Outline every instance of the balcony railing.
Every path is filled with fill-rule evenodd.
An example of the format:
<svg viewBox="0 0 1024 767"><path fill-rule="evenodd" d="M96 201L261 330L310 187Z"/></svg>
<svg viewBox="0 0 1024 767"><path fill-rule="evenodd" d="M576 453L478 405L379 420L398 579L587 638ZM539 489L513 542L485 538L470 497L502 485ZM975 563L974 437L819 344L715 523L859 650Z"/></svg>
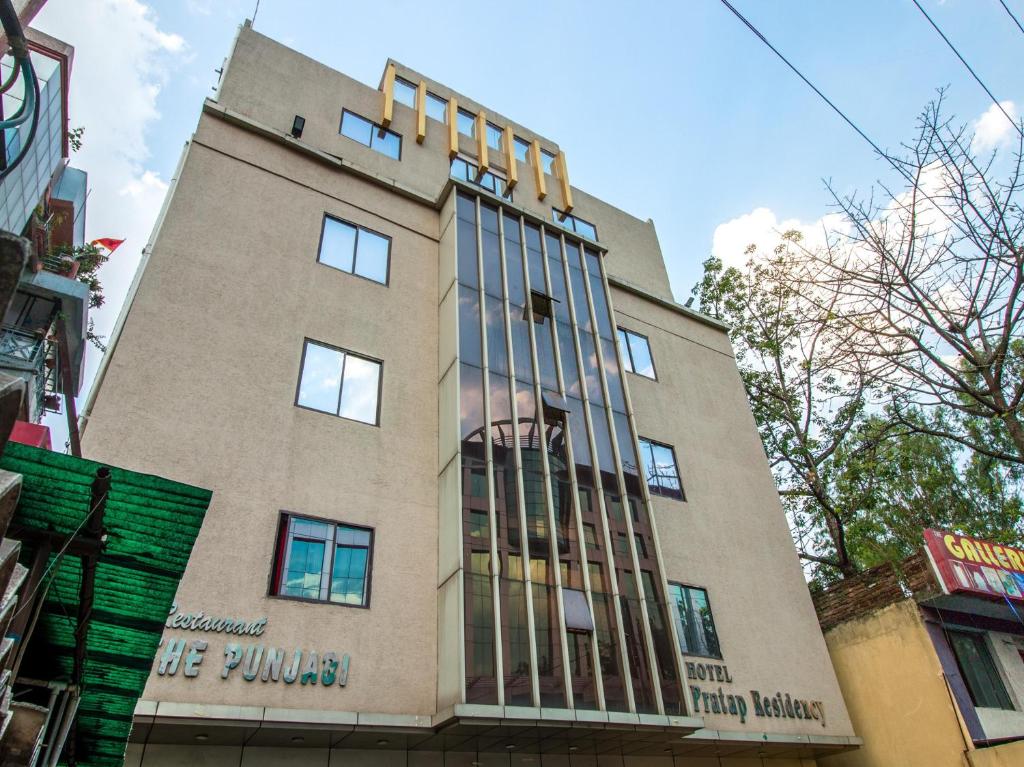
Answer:
<svg viewBox="0 0 1024 767"><path fill-rule="evenodd" d="M40 413L44 410L60 413L60 398L58 394L57 361L56 346L44 332L32 332L3 325L0 329L0 368L31 373L32 395L35 405L34 412Z"/></svg>
<svg viewBox="0 0 1024 767"><path fill-rule="evenodd" d="M4 325L0 331L0 364L20 370L35 371L42 367L45 358L47 345L45 334L17 329Z"/></svg>

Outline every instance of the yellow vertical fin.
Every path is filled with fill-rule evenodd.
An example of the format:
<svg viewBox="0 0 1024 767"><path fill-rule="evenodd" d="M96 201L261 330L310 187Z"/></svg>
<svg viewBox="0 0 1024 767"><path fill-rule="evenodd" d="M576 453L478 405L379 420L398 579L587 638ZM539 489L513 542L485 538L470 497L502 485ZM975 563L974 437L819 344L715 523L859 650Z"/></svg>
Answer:
<svg viewBox="0 0 1024 767"><path fill-rule="evenodd" d="M457 125L458 119L458 107L456 98L451 97L448 102L447 112L448 118L448 136L449 154L451 160L458 154L459 146L458 129Z"/></svg>
<svg viewBox="0 0 1024 767"><path fill-rule="evenodd" d="M485 112L481 110L476 117L476 128L478 149L477 153L478 157L479 173L482 174L488 171L489 167L489 162L487 138L487 122Z"/></svg>
<svg viewBox="0 0 1024 767"><path fill-rule="evenodd" d="M386 68L382 87L384 97L381 121L381 125L386 128L390 126L393 118L395 71L395 67L393 63L389 63Z"/></svg>
<svg viewBox="0 0 1024 767"><path fill-rule="evenodd" d="M547 194L545 176L543 167L540 147L539 142L535 139L532 143L531 150L536 186L538 200L544 200Z"/></svg>
<svg viewBox="0 0 1024 767"><path fill-rule="evenodd" d="M426 82L422 80L418 83L416 98L417 124L416 122L416 142L422 144L425 139L426 123Z"/></svg>
<svg viewBox="0 0 1024 767"><path fill-rule="evenodd" d="M507 189L511 190L516 186L518 178L515 151L514 135L510 127L506 125L503 138L505 153L505 161L507 172Z"/></svg>
<svg viewBox="0 0 1024 767"><path fill-rule="evenodd" d="M566 212L570 212L573 208L573 200L571 188L567 171L566 158L564 151L559 151L556 163L562 193L563 209Z"/></svg>

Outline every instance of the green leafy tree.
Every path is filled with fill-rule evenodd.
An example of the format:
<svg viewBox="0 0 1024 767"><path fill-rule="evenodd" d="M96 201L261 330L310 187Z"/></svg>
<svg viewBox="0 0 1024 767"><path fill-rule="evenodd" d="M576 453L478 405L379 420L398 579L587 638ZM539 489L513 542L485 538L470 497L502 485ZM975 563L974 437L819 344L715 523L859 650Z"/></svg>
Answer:
<svg viewBox="0 0 1024 767"><path fill-rule="evenodd" d="M737 362L799 552L817 582L826 583L883 562L900 560L920 547L924 527L956 529L1009 542L1020 541L1022 505L1019 492L1024 474L1020 465L987 453L973 452L944 436L953 428L999 448L1013 442L1000 422L941 408L898 410L888 398L892 390L872 386L871 359L861 361L846 342L853 329L829 301L829 286L814 287L805 248L798 232L787 232L771 254L757 253L753 246L747 249L749 259L742 268L727 267L716 257L706 260L703 280L694 288L702 311L728 322Z"/></svg>

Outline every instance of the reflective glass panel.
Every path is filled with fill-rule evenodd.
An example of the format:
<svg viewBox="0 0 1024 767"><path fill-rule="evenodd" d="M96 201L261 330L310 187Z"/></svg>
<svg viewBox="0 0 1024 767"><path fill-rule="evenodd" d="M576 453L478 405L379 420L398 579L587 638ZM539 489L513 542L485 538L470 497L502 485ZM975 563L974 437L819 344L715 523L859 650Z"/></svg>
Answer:
<svg viewBox="0 0 1024 767"><path fill-rule="evenodd" d="M617 330L617 339L619 351L624 369L628 372L634 372L630 353L628 340L626 332L619 328Z"/></svg>
<svg viewBox="0 0 1024 767"><path fill-rule="evenodd" d="M553 175L553 164L555 159L555 155L543 149L541 151L541 157L543 172L546 174Z"/></svg>
<svg viewBox="0 0 1024 767"><path fill-rule="evenodd" d="M298 397L298 405L334 414L337 413L341 385L342 367L346 356L343 352L313 343L306 343Z"/></svg>
<svg viewBox="0 0 1024 767"><path fill-rule="evenodd" d="M372 140L370 144L371 148L396 160L400 158L401 142L399 135L383 128L375 128L372 132Z"/></svg>
<svg viewBox="0 0 1024 767"><path fill-rule="evenodd" d="M311 599L319 599L321 579L326 544L322 541L312 541L294 538L290 542L288 554L288 564L280 594L287 596L293 596Z"/></svg>
<svg viewBox="0 0 1024 767"><path fill-rule="evenodd" d="M575 220L575 231L579 234L592 240L597 241L597 237L596 228L590 223L577 218Z"/></svg>
<svg viewBox="0 0 1024 767"><path fill-rule="evenodd" d="M366 570L368 555L368 548L337 545L335 551L331 581L329 601L353 605L363 605L365 601Z"/></svg>
<svg viewBox="0 0 1024 767"><path fill-rule="evenodd" d="M426 96L426 108L427 116L442 123L447 123L447 100L432 93L428 92Z"/></svg>
<svg viewBox="0 0 1024 767"><path fill-rule="evenodd" d="M528 162L528 152L530 147L530 143L516 136L514 139L515 157L517 161L524 162Z"/></svg>
<svg viewBox="0 0 1024 767"><path fill-rule="evenodd" d="M502 147L503 135L503 129L490 123L487 123L487 143L490 148L500 151Z"/></svg>
<svg viewBox="0 0 1024 767"><path fill-rule="evenodd" d="M471 137L475 137L476 125L475 115L463 109L459 109L457 117L457 126L458 132Z"/></svg>
<svg viewBox="0 0 1024 767"><path fill-rule="evenodd" d="M359 275L383 284L387 283L390 246L391 239L365 229L360 229L358 237L355 273Z"/></svg>
<svg viewBox="0 0 1024 767"><path fill-rule="evenodd" d="M340 416L371 424L377 424L377 414L380 372L380 363L348 354L346 359L339 412Z"/></svg>
<svg viewBox="0 0 1024 767"><path fill-rule="evenodd" d="M682 654L721 658L721 652L716 630L706 590L672 583L669 586L674 616L677 622L677 631Z"/></svg>
<svg viewBox="0 0 1024 767"><path fill-rule="evenodd" d="M394 83L393 94L394 100L411 108L415 108L415 104L417 87L411 83L401 78L396 77Z"/></svg>
<svg viewBox="0 0 1024 767"><path fill-rule="evenodd" d="M353 259L357 230L355 226L330 217L325 216L318 260L322 263L347 272L351 272L353 268Z"/></svg>
<svg viewBox="0 0 1024 767"><path fill-rule="evenodd" d="M363 118L348 111L344 111L342 116L341 131L343 135L367 146L370 146L374 127L370 121Z"/></svg>
<svg viewBox="0 0 1024 767"><path fill-rule="evenodd" d="M647 338L637 334L626 331L619 330L623 333L628 341L629 347L629 354L632 360L633 372L651 378L655 377L654 365Z"/></svg>

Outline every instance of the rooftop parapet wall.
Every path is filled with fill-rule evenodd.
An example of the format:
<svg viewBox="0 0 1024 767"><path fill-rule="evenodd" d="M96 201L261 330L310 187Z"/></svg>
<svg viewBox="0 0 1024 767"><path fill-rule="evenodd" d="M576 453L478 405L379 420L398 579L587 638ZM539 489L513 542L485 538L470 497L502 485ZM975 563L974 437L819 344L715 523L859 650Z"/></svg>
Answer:
<svg viewBox="0 0 1024 767"><path fill-rule="evenodd" d="M393 160L338 133L343 108L375 122L381 122L384 93L253 31L247 22L241 29L218 91L218 105L279 131L288 132L296 114L306 119L300 142L356 164L378 176L414 190L432 200L439 200L450 171L448 126L427 117L424 141L417 144L417 111L395 101L390 129L402 135L401 160ZM597 226L599 243L609 251L609 271L612 276L623 278L661 298L672 299L667 273L653 223L634 217L573 186L573 214ZM392 60L398 76L417 84L422 79L430 92L447 99L454 97L460 106L476 113L483 111L491 123L510 128L514 134L531 141L537 140L543 149L557 154L560 146L474 101ZM556 178L546 175L547 197L539 200L532 166L519 162L513 204L551 223L553 209L563 205ZM476 141L462 134L458 136L459 152L474 158ZM490 151L490 166L505 172L504 152Z"/></svg>
<svg viewBox="0 0 1024 767"><path fill-rule="evenodd" d="M851 619L863 616L906 599L910 596L925 597L940 594L941 590L932 573L925 552L921 550L897 564L887 563L865 571L853 578L843 580L826 591L812 594L822 631L827 631Z"/></svg>

